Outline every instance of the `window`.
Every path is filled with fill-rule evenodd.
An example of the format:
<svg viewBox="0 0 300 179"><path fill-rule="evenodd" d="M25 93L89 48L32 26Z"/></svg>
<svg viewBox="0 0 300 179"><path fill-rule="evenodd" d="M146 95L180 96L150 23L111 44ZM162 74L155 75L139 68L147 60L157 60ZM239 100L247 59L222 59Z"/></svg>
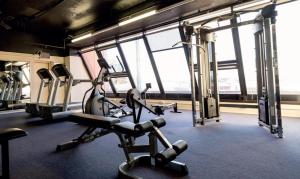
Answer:
<svg viewBox="0 0 300 179"><path fill-rule="evenodd" d="M148 40L152 51L154 51L159 50L172 48L172 46L179 42L181 42L181 39L178 28L174 29L173 29L157 33L149 35L147 35ZM180 44L177 47L182 45Z"/></svg>
<svg viewBox="0 0 300 179"><path fill-rule="evenodd" d="M224 70L218 71L218 76L219 88L220 94L240 94L240 86L238 77L238 73L236 69L232 70Z"/></svg>
<svg viewBox="0 0 300 179"><path fill-rule="evenodd" d="M93 50L88 52L82 53L83 59L84 60L87 67L91 74L93 79L95 79L97 76L100 70L100 66L98 64L97 59L98 61L98 56L95 50Z"/></svg>
<svg viewBox="0 0 300 179"><path fill-rule="evenodd" d="M257 92L257 86L256 67L256 62L255 57L256 59L255 49L254 30L254 26L252 25L245 25L247 26L243 26L239 27L239 31L241 47L243 62L245 77L247 89L248 94L256 94Z"/></svg>
<svg viewBox="0 0 300 179"><path fill-rule="evenodd" d="M129 80L128 77L123 77L121 78L112 78L112 81L115 86L117 92L120 93L125 93L130 89L132 88Z"/></svg>
<svg viewBox="0 0 300 179"><path fill-rule="evenodd" d="M189 93L191 89L190 84L190 79L188 67L186 58L181 44L177 46L182 48L172 48L173 45L181 41L181 39L178 28L173 29L153 34L147 36L158 70L165 92Z"/></svg>
<svg viewBox="0 0 300 179"><path fill-rule="evenodd" d="M294 2L285 4L277 7L278 12L277 21L277 37L279 69L280 80L281 94L300 94L300 84L299 79L300 73L299 68L300 64L299 57L299 44L300 38L299 31L300 29L298 24L300 13L299 11L300 7L300 1L296 1Z"/></svg>
<svg viewBox="0 0 300 179"><path fill-rule="evenodd" d="M97 78L101 68L100 67L97 60L98 60L98 56L95 50L93 50L88 52L82 53L83 59L84 60L86 65L87 65L87 69L89 70L91 74L93 79L95 79ZM106 92L112 92L112 90L109 84L110 83L104 83L103 88Z"/></svg>
<svg viewBox="0 0 300 179"><path fill-rule="evenodd" d="M239 16L238 20L243 21L247 21L254 20L256 18L257 14L257 12L247 12L249 13L241 14L240 17Z"/></svg>
<svg viewBox="0 0 300 179"><path fill-rule="evenodd" d="M158 69L164 88L166 92L178 92L182 93L186 92L190 92L191 89L190 84L190 79L188 67L183 48L179 48L181 49L176 49L158 52L154 53L154 58L157 65Z"/></svg>
<svg viewBox="0 0 300 179"><path fill-rule="evenodd" d="M121 43L121 45L130 70L133 78L136 84L137 89L142 90L145 88L145 84L147 83L151 83L152 87L152 88L148 90L154 92L159 92L159 90L155 76L153 70L146 48L142 39L131 41L129 42Z"/></svg>
<svg viewBox="0 0 300 179"><path fill-rule="evenodd" d="M228 30L217 31L215 34L216 39L215 48L216 57L217 61L221 61L234 60L236 59L235 54L232 35L231 29L226 29Z"/></svg>
<svg viewBox="0 0 300 179"><path fill-rule="evenodd" d="M225 29L227 30L223 30L215 32L215 53L217 61L221 61L236 60L235 52L234 47L232 33L231 29ZM234 70L219 70L218 73L218 77L219 87L220 93L227 94L240 94L240 87L238 73L237 69L232 69ZM225 21L211 23L212 26L216 27L220 26L229 25L231 21L227 20Z"/></svg>
<svg viewBox="0 0 300 179"><path fill-rule="evenodd" d="M118 50L116 47L108 49L102 50L101 49L101 53L103 57L111 67L109 70L110 73L119 72L126 72L121 58ZM133 88L132 87L128 78L129 77L123 77L119 78L113 78L112 81L118 93L126 93L129 89Z"/></svg>
<svg viewBox="0 0 300 179"><path fill-rule="evenodd" d="M114 48L106 49L107 50L102 50L101 53L103 57L112 68L111 70L110 68L110 72L124 72L125 70L123 65L122 60L120 56L117 48L115 46Z"/></svg>

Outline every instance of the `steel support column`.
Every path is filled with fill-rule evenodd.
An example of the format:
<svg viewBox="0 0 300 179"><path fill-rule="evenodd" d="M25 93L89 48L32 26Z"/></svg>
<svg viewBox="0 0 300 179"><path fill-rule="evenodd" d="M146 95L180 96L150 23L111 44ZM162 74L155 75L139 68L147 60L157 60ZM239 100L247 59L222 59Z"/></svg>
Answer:
<svg viewBox="0 0 300 179"><path fill-rule="evenodd" d="M231 30L232 32L233 41L235 53L236 58L237 62L238 72L240 86L241 96L245 99L247 96L247 90L245 78L244 69L243 64L241 47L239 33L238 27L236 27L237 23L237 18L235 17L231 19L230 22L233 27Z"/></svg>

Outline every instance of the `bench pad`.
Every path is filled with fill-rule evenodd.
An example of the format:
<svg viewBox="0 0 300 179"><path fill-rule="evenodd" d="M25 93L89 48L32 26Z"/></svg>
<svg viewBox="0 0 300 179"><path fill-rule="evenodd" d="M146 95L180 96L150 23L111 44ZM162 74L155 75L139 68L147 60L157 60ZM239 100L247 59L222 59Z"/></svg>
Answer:
<svg viewBox="0 0 300 179"><path fill-rule="evenodd" d="M71 114L68 118L68 121L74 122L80 124L94 127L101 128L111 128L111 126L115 124L120 122L121 121L117 118L110 117L98 116L89 114L77 113L73 113L75 114Z"/></svg>
<svg viewBox="0 0 300 179"><path fill-rule="evenodd" d="M0 130L0 142L2 141L6 141L17 138L22 137L27 135L27 134L24 130L17 128L8 128L6 129Z"/></svg>
<svg viewBox="0 0 300 179"><path fill-rule="evenodd" d="M153 129L153 125L152 122L148 121L141 123L137 124L130 122L127 121L125 122L118 123L114 125L114 129L119 132L127 135L136 137L144 135L147 132L151 131Z"/></svg>

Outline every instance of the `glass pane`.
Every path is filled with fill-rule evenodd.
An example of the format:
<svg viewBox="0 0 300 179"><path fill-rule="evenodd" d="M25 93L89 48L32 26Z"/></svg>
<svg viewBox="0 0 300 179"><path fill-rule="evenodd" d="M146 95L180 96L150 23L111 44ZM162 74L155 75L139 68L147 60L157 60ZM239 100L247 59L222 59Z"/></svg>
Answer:
<svg viewBox="0 0 300 179"><path fill-rule="evenodd" d="M97 76L100 70L100 68L97 61L98 60L98 56L96 52L96 51L92 50L94 51L85 52L87 53L82 53L83 58L87 66L87 67L91 74L93 79L95 79Z"/></svg>
<svg viewBox="0 0 300 179"><path fill-rule="evenodd" d="M232 70L222 70L218 71L218 78L220 94L240 94L240 87L239 82L238 73L236 69Z"/></svg>
<svg viewBox="0 0 300 179"><path fill-rule="evenodd" d="M295 1L295 2L284 4L286 5L281 5L277 7L278 12L277 21L277 34L278 52L279 70L280 80L281 94L300 94L300 85L299 80L300 72L299 68L300 64L299 57L299 45L300 37L299 33L300 29L298 22L299 22L300 10L299 12L300 6L300 1Z"/></svg>
<svg viewBox="0 0 300 179"><path fill-rule="evenodd" d="M101 53L104 58L111 67L112 65L112 70L111 68L110 72L114 72L114 70L117 72L121 72L126 70L124 69L122 61L117 48L115 46L114 48L106 49L107 50L102 50Z"/></svg>
<svg viewBox="0 0 300 179"><path fill-rule="evenodd" d="M241 14L239 19L238 20L240 19L241 22L245 21L254 20L256 18L257 14L257 12L251 12L249 13Z"/></svg>
<svg viewBox="0 0 300 179"><path fill-rule="evenodd" d="M89 71L90 71L93 79L97 78L101 68L100 67L97 61L98 60L98 56L95 50L92 51L84 53L82 53L83 59L85 62ZM104 83L103 88L106 92L112 92L112 90L109 84L110 83Z"/></svg>
<svg viewBox="0 0 300 179"><path fill-rule="evenodd" d="M216 58L218 61L235 60L236 57L235 57L233 41L231 29L226 29L228 30L217 31L215 35L216 41L215 46Z"/></svg>
<svg viewBox="0 0 300 179"><path fill-rule="evenodd" d="M180 49L176 49L159 52L153 54L157 65L158 69L164 88L166 92L175 92L179 93L186 92L190 92L190 81L189 72L186 59L184 53L184 51L181 47Z"/></svg>
<svg viewBox="0 0 300 179"><path fill-rule="evenodd" d="M253 25L246 25L248 26L243 26L239 27L240 40L242 53L244 70L247 89L248 94L256 94L257 92L256 65L255 58L255 46L254 33L254 29Z"/></svg>
<svg viewBox="0 0 300 179"><path fill-rule="evenodd" d="M216 19L216 21L212 21L204 25L205 26L211 28L215 28L224 26L229 25L230 25L230 20L217 21Z"/></svg>
<svg viewBox="0 0 300 179"><path fill-rule="evenodd" d="M123 77L121 78L113 78L112 81L115 86L117 92L120 93L125 93L130 89L132 88L129 80L127 77Z"/></svg>
<svg viewBox="0 0 300 179"><path fill-rule="evenodd" d="M159 92L159 89L157 83L149 57L146 48L142 39L137 40L124 43L121 44L126 59L133 78L135 82L137 89L142 90L145 88L145 84L147 83L151 83L152 87L149 91L154 92Z"/></svg>
<svg viewBox="0 0 300 179"><path fill-rule="evenodd" d="M157 33L149 35L147 35L148 40L152 51L160 50L165 49L172 48L172 46L178 42L182 41L181 40L178 28L170 30L169 30L162 32ZM181 46L181 44L178 44L178 46Z"/></svg>

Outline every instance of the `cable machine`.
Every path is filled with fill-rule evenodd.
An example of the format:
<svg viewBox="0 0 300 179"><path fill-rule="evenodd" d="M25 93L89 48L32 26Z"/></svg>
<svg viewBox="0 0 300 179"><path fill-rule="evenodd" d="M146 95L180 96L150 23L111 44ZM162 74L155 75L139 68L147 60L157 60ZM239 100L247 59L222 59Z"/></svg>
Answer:
<svg viewBox="0 0 300 179"><path fill-rule="evenodd" d="M269 128L272 134L277 134L281 139L283 136L281 110L279 76L278 63L277 52L276 29L276 19L277 13L275 9L277 5L273 4L262 9L258 16L257 16L255 25L256 27L254 35L255 39L256 64L257 70L257 95L259 115L259 125Z"/></svg>
<svg viewBox="0 0 300 179"><path fill-rule="evenodd" d="M215 55L214 33L209 33L203 28L199 28L195 30L194 27L186 22L183 22L183 30L185 37L183 40L184 45L187 50L188 54L187 56L190 73L191 87L192 106L193 122L193 126L196 126L198 124L205 125L206 122L212 120L219 122L219 94L217 76L218 65L216 60ZM193 55L193 46L196 46L196 50L197 58L196 64L194 64ZM196 44L192 44L192 36L195 35L196 39ZM197 85L196 86L195 72L198 73ZM198 117L197 110L197 101L199 105L199 115Z"/></svg>

